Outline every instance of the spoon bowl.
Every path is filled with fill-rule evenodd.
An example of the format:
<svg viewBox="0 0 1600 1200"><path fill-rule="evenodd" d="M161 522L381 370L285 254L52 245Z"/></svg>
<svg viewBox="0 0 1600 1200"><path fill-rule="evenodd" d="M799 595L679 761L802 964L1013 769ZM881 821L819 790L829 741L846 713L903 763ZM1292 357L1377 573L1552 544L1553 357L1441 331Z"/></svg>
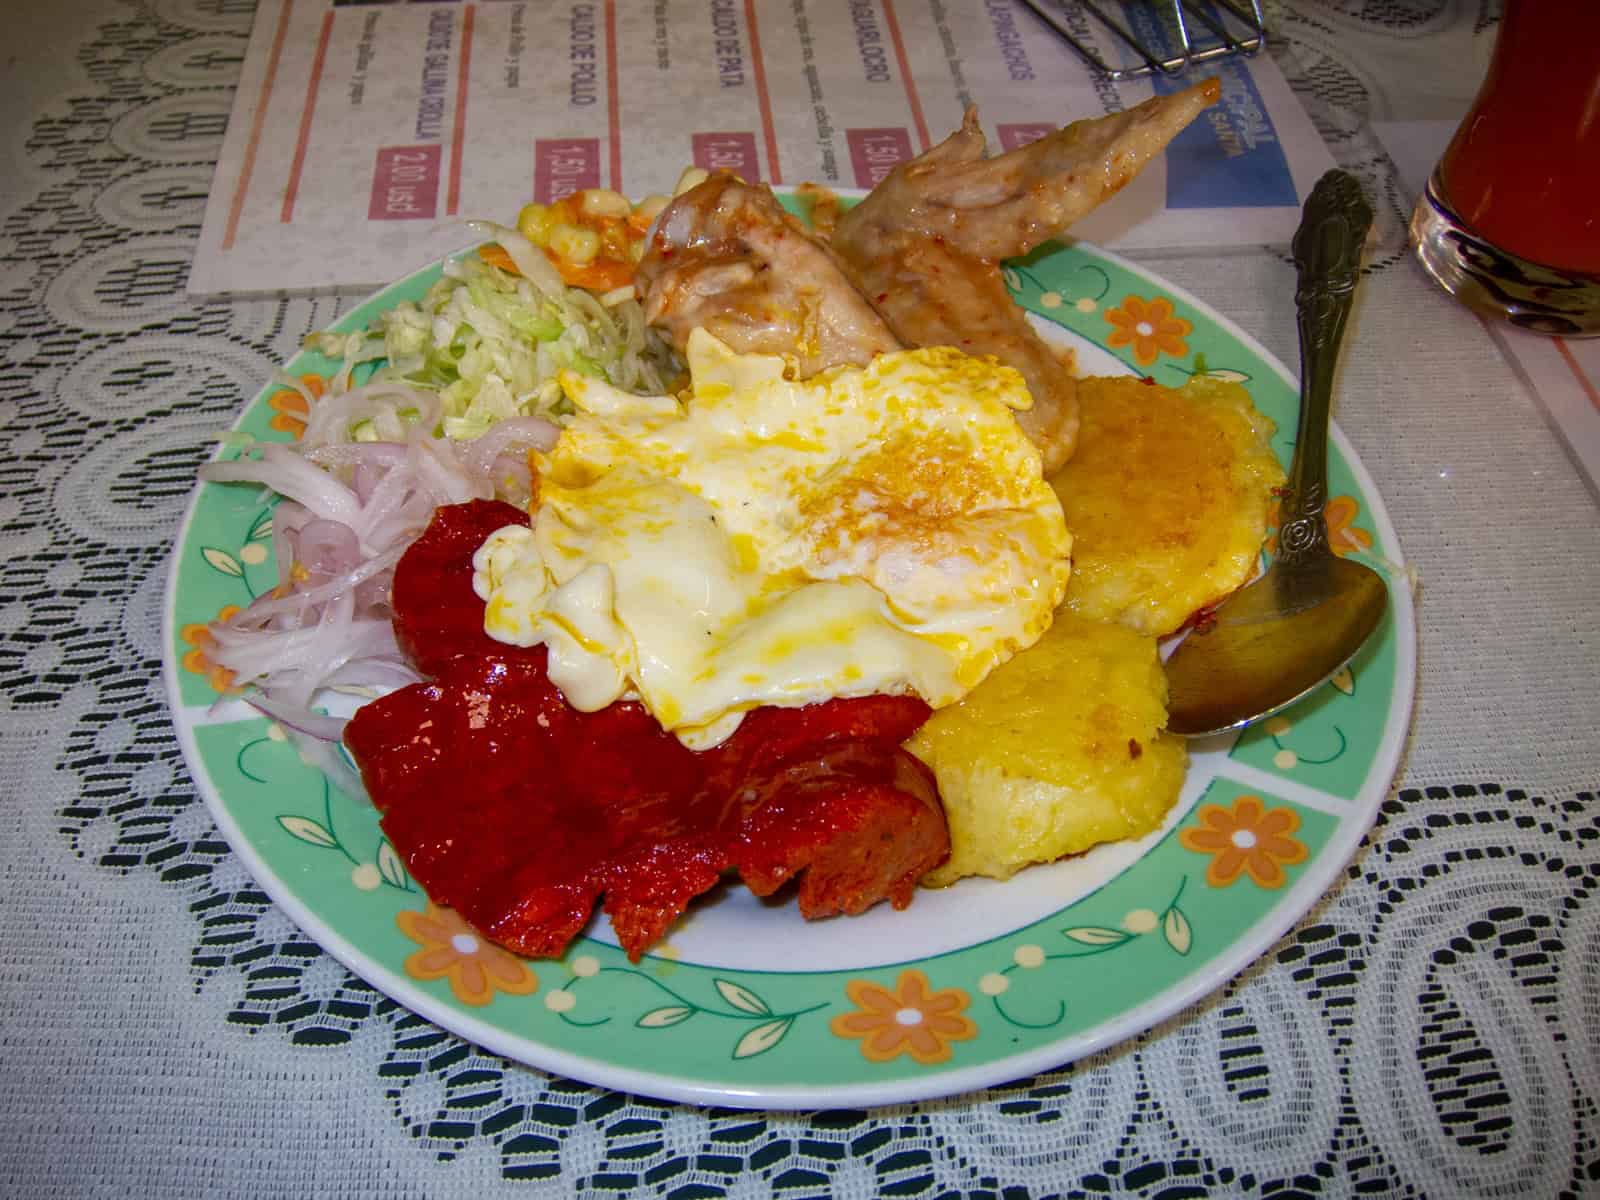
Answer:
<svg viewBox="0 0 1600 1200"><path fill-rule="evenodd" d="M1381 576L1357 562L1330 556L1314 570L1271 570L1232 596L1207 627L1192 632L1182 645L1184 655L1176 670L1168 662L1169 731L1191 737L1243 727L1294 703L1336 673L1375 630L1387 608L1387 588ZM1294 647L1291 655L1284 652L1286 642Z"/></svg>
<svg viewBox="0 0 1600 1200"><path fill-rule="evenodd" d="M1328 426L1334 368L1359 270L1360 251L1373 215L1352 175L1330 170L1309 195L1293 245L1298 274L1297 305L1301 357L1300 422L1287 485L1282 494L1278 552L1266 573L1231 596L1193 629L1167 660L1169 731L1187 736L1202 736L1247 726L1295 702L1339 670L1377 629L1389 601L1386 583L1378 573L1351 559L1336 556L1330 548L1325 518Z"/></svg>

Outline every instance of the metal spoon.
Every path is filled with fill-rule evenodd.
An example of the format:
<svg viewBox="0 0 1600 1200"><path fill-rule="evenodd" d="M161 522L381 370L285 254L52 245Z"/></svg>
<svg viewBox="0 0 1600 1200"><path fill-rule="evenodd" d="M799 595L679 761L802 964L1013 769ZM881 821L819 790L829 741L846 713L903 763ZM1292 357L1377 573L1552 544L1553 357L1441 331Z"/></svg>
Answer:
<svg viewBox="0 0 1600 1200"><path fill-rule="evenodd" d="M1370 568L1331 553L1325 517L1328 424L1334 368L1359 271L1360 252L1373 215L1352 175L1332 170L1320 179L1306 202L1292 248L1298 271L1297 303L1301 366L1299 431L1282 502L1277 554L1267 571L1215 609L1214 620L1194 629L1167 660L1169 730L1190 737L1240 728L1284 708L1335 674L1374 632L1389 599L1384 579Z"/></svg>

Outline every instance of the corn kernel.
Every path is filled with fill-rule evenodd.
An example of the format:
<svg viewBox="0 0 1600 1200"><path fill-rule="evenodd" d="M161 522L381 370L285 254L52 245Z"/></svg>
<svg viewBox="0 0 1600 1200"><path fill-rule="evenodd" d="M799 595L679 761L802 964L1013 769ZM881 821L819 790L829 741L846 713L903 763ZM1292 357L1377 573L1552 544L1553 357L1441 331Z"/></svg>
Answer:
<svg viewBox="0 0 1600 1200"><path fill-rule="evenodd" d="M600 248L600 237L595 231L567 223L558 223L550 231L549 248L561 258L576 265L586 264L594 259Z"/></svg>
<svg viewBox="0 0 1600 1200"><path fill-rule="evenodd" d="M585 189L579 193L580 210L583 215L590 218L601 217L626 218L633 208L627 198L614 190L602 188Z"/></svg>
<svg viewBox="0 0 1600 1200"><path fill-rule="evenodd" d="M702 183L709 178L709 172L702 168L691 166L683 171L674 189L674 196L681 195Z"/></svg>
<svg viewBox="0 0 1600 1200"><path fill-rule="evenodd" d="M520 210L516 223L519 231L534 245L542 247L548 244L551 228L554 223L553 215L547 206L537 203L529 203Z"/></svg>
<svg viewBox="0 0 1600 1200"><path fill-rule="evenodd" d="M621 258L626 251L629 234L625 225L617 221L607 221L604 229L600 230L601 241L600 254L605 257Z"/></svg>

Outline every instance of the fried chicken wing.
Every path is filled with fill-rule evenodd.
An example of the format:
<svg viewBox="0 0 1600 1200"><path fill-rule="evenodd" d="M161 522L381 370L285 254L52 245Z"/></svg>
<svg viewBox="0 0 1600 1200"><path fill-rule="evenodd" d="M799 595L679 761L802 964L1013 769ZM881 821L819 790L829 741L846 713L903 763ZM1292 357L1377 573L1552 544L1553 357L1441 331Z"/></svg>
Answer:
<svg viewBox="0 0 1600 1200"><path fill-rule="evenodd" d="M665 330L681 352L693 328L703 327L739 352L795 355L803 378L841 364L864 366L879 354L902 348L882 319L853 286L832 251L783 210L767 186L746 184L725 173L713 176L676 198L663 212L635 276L644 297L646 321Z"/></svg>
<svg viewBox="0 0 1600 1200"><path fill-rule="evenodd" d="M968 109L961 129L914 160L895 169L867 198L840 218L830 245L898 340L915 346L952 345L972 354L991 354L1022 372L1035 402L1032 409L1018 414L1018 421L1043 452L1047 472L1061 466L1073 453L1078 421L1074 382L1057 353L1036 334L1003 285L999 260L1025 254L1074 223L1120 189L1221 93L1219 82L1212 78L1174 95L1155 97L1127 111L1073 123L1025 147L988 159L976 109Z"/></svg>

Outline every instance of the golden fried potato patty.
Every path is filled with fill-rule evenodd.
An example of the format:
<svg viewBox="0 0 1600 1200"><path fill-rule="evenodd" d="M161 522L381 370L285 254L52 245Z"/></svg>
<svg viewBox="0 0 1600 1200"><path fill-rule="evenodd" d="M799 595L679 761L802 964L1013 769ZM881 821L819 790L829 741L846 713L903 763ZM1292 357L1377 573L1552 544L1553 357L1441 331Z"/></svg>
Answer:
<svg viewBox="0 0 1600 1200"><path fill-rule="evenodd" d="M949 861L922 879L927 886L943 886L970 874L1006 879L1023 867L1083 851L1099 843L1141 836L1158 826L1179 794L1187 761L1184 739L1164 733L1166 686L1154 639L1121 626L1084 619L1063 610L1041 640L1000 667L960 702L935 712L906 746L935 772L948 822L952 848Z"/></svg>
<svg viewBox="0 0 1600 1200"><path fill-rule="evenodd" d="M1179 629L1195 611L1227 595L1255 575L1273 489L1284 483L1284 472L1268 445L1275 424L1255 409L1242 385L1198 376L1176 390L1128 376L1084 378L1078 381L1081 424L1075 457L1051 478L1074 540L1072 572L1064 605L1081 616L1118 623L1158 637Z"/></svg>

